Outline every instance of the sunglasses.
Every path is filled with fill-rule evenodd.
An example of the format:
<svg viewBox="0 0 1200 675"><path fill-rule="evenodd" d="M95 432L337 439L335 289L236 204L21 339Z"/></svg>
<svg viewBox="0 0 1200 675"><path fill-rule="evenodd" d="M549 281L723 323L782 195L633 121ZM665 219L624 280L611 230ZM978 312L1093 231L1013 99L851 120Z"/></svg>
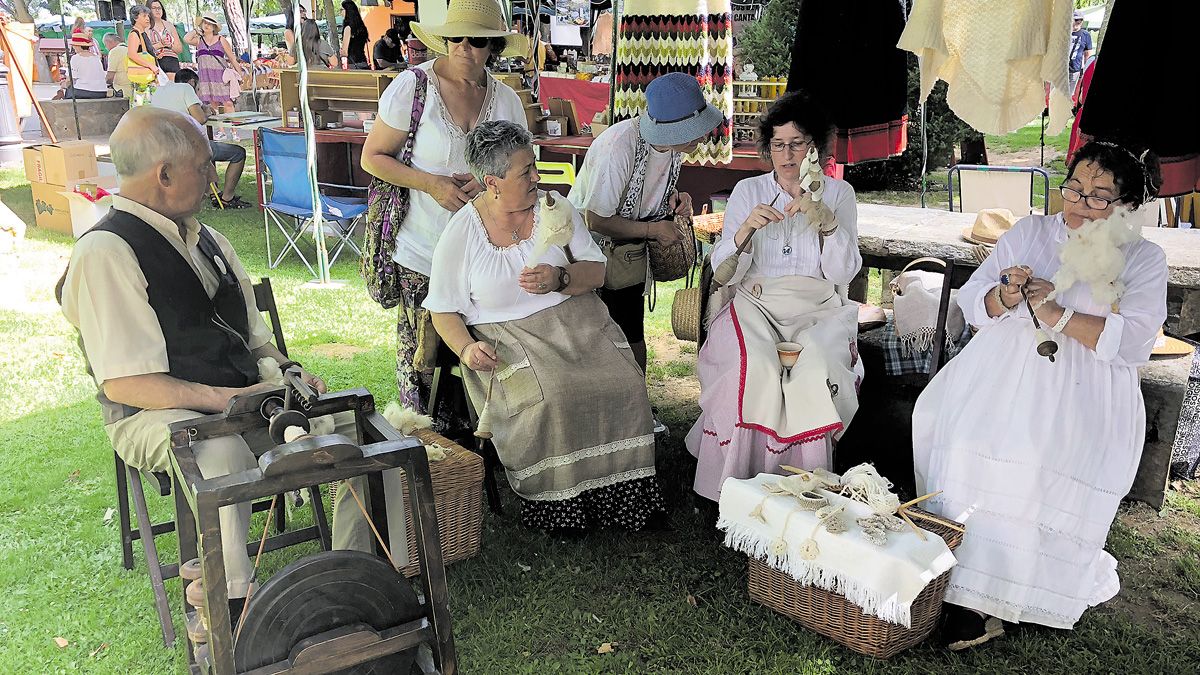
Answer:
<svg viewBox="0 0 1200 675"><path fill-rule="evenodd" d="M483 37L461 37L447 37L446 40L450 43L459 44L465 39L471 47L478 49L482 49L488 46L491 38Z"/></svg>

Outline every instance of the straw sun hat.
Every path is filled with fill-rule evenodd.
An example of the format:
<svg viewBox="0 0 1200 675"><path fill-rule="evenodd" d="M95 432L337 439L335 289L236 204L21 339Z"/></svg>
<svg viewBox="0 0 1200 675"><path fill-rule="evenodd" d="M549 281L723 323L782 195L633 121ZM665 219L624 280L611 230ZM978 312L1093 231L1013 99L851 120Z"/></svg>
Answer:
<svg viewBox="0 0 1200 675"><path fill-rule="evenodd" d="M529 56L529 42L525 36L512 32L508 29L501 5L495 0L451 0L447 9L444 23L437 25L414 23L410 26L416 37L431 50L440 54L448 53L447 37L502 37L506 39L506 46L500 55L506 57Z"/></svg>
<svg viewBox="0 0 1200 675"><path fill-rule="evenodd" d="M962 237L969 242L991 246L996 244L1000 236L1012 228L1017 219L1009 209L1001 208L997 209L983 209L978 212L975 222L971 228L963 228Z"/></svg>
<svg viewBox="0 0 1200 675"><path fill-rule="evenodd" d="M196 23L211 23L215 28L215 34L220 34L222 29L220 22L216 19L214 15L209 13L200 14L200 21ZM198 24L196 28L201 28Z"/></svg>
<svg viewBox="0 0 1200 675"><path fill-rule="evenodd" d="M88 38L81 32L72 35L69 40L71 47L90 48L92 44L92 40Z"/></svg>

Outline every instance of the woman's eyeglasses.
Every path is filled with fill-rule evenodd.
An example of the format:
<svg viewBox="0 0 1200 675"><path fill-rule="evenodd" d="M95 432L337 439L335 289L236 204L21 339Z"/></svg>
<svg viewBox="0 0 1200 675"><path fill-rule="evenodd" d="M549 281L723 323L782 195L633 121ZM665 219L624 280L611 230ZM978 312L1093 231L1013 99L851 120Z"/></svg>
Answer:
<svg viewBox="0 0 1200 675"><path fill-rule="evenodd" d="M1104 198L1096 196L1086 195L1074 189L1063 186L1059 188L1064 201L1071 203L1077 203L1082 200L1087 207L1096 210L1104 210L1116 200Z"/></svg>
<svg viewBox="0 0 1200 675"><path fill-rule="evenodd" d="M786 143L779 141L772 141L769 145L770 151L774 153L782 153L786 150L790 150L794 153L799 154L803 153L814 142L811 140L797 140Z"/></svg>
<svg viewBox="0 0 1200 675"><path fill-rule="evenodd" d="M461 37L447 37L446 40L451 43L457 44L462 42L465 39L471 47L478 49L482 49L488 46L491 38L485 37Z"/></svg>

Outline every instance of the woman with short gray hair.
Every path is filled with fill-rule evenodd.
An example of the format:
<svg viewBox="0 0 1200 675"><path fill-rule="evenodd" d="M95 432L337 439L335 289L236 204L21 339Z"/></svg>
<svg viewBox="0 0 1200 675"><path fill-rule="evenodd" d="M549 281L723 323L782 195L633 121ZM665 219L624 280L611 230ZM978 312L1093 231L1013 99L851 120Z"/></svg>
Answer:
<svg viewBox="0 0 1200 675"><path fill-rule="evenodd" d="M482 191L451 218L435 249L428 295L424 303L439 334L465 365L463 376L474 407L480 412L480 427L488 426L512 488L522 499L522 521L529 527L552 530L615 526L638 530L664 506L655 475L651 410L640 371L625 337L593 291L604 282L604 257L578 212L560 195L540 192L531 135L519 125L504 120L482 122L467 137L465 159Z"/></svg>

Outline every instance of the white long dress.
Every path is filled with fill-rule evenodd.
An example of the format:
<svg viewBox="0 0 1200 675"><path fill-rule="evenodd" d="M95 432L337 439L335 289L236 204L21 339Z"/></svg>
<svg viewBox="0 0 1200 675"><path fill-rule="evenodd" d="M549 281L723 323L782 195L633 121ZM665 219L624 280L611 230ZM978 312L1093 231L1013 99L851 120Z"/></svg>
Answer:
<svg viewBox="0 0 1200 675"><path fill-rule="evenodd" d="M1093 300L1089 285L1079 284L1061 292L1057 302L1078 312L1107 318L1095 351L1064 335L1052 334L1059 346L1054 364L1036 353L1036 340L1026 304L996 318L987 317L983 298L997 284L1002 269L1021 264L1031 267L1036 277L1051 279L1060 266L1059 253L1068 230L1061 216L1029 216L999 240L996 250L958 293L966 320L982 330L935 378L917 401L913 418L914 459L918 491L943 490L930 509L966 523L966 533L945 600L1012 622L1029 622L1070 629L1085 609L1110 599L1120 590L1115 559L1102 549L1120 501L1132 485L1144 443L1145 413L1137 367L1147 362L1158 330L1166 319L1167 264L1162 249L1142 239L1125 247L1126 266L1120 278L1127 287L1119 301L1119 314Z"/></svg>

